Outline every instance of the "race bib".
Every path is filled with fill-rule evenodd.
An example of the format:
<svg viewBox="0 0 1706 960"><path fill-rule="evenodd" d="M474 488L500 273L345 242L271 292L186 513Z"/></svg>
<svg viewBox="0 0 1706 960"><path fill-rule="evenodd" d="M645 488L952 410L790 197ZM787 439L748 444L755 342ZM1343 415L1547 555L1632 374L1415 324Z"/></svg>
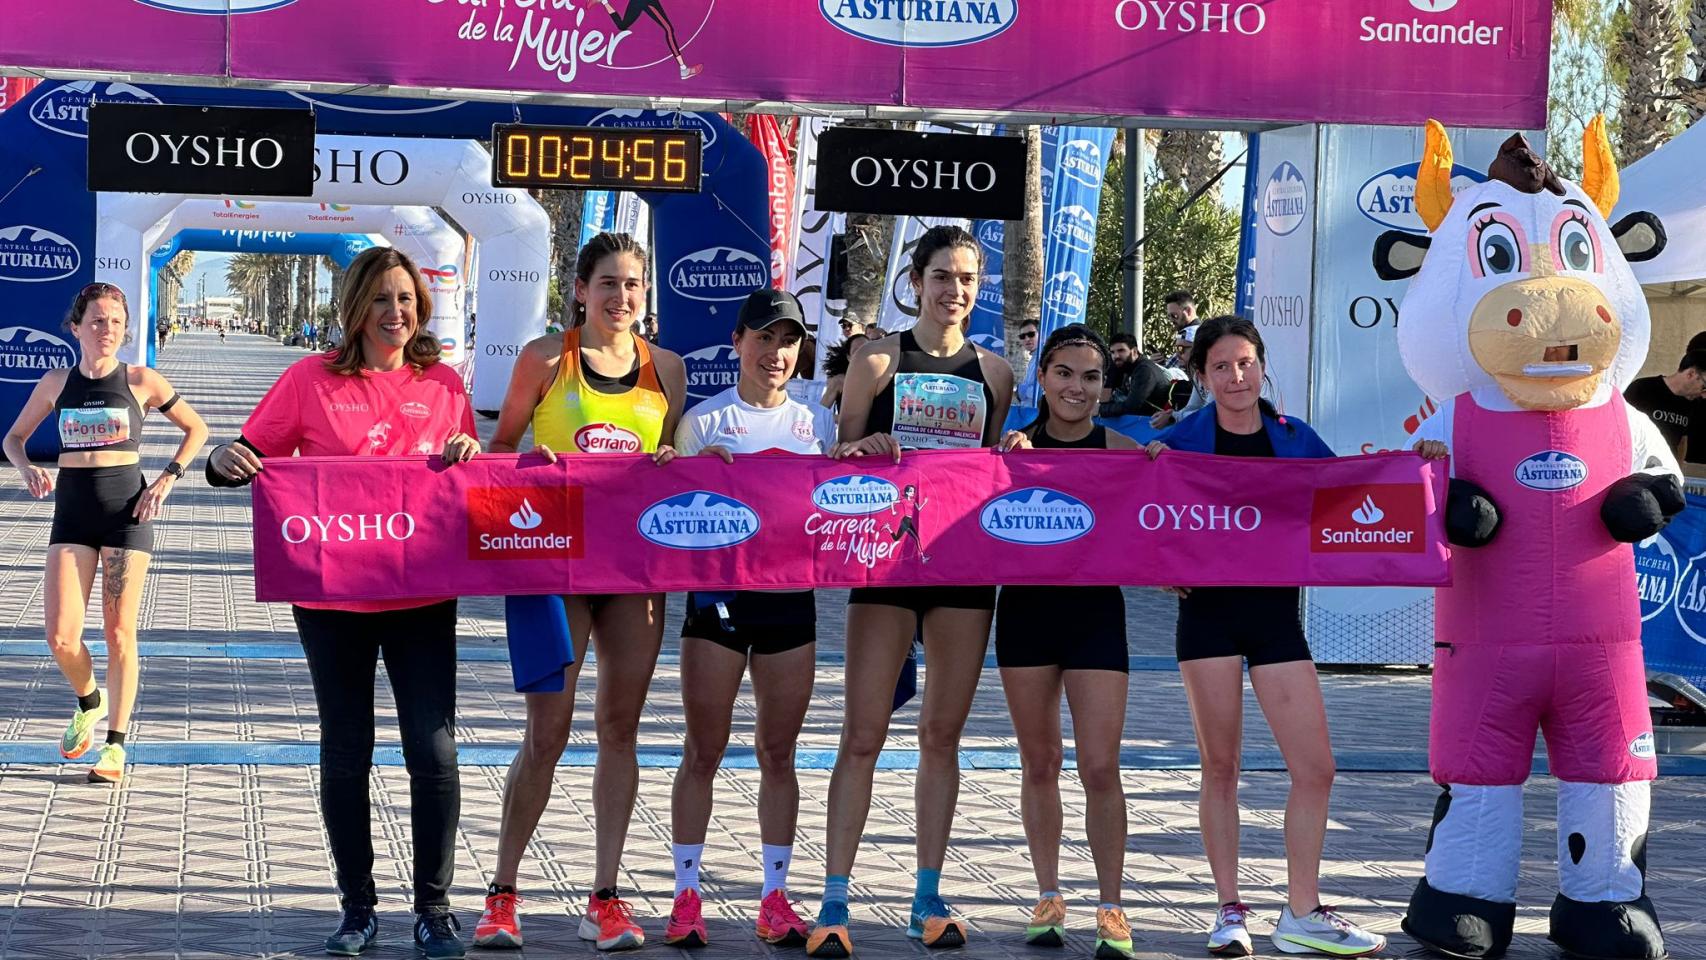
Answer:
<svg viewBox="0 0 1706 960"><path fill-rule="evenodd" d="M985 392L981 383L952 375L928 373L897 373L894 378L894 405L892 434L903 447L937 449L975 448L981 446L987 414Z"/></svg>
<svg viewBox="0 0 1706 960"><path fill-rule="evenodd" d="M85 449L102 447L130 440L128 411L104 407L61 409L59 419L59 434L61 447L65 449Z"/></svg>

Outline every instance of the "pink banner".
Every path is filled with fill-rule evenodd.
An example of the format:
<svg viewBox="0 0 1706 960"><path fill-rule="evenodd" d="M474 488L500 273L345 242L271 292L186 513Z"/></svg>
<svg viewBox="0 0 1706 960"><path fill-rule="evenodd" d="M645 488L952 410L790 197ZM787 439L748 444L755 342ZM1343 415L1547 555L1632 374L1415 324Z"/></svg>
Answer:
<svg viewBox="0 0 1706 960"><path fill-rule="evenodd" d="M121 71L149 75L389 85L418 89L482 89L612 97L980 109L1062 117L1107 115L1416 125L1433 116L1450 125L1540 129L1545 124L1552 4L1541 1L1378 0L1083 0L1021 3L1017 0L794 0L790 3L725 0L611 0L611 9L591 0L244 0L225 0L82 0L76 5L0 0L0 65Z"/></svg>
<svg viewBox="0 0 1706 960"><path fill-rule="evenodd" d="M260 601L331 601L421 596L647 592L698 589L1002 584L1251 585L1440 585L1448 582L1442 516L1445 470L1410 453L1325 460L1257 460L1170 452L1153 462L1140 452L1035 451L1005 455L980 450L911 452L900 463L790 455L743 456L732 466L710 457L688 457L660 467L643 456L575 456L553 465L533 456L489 455L450 469L424 458L302 458L270 460L254 487L255 590Z"/></svg>
<svg viewBox="0 0 1706 960"><path fill-rule="evenodd" d="M765 158L769 173L768 186L771 233L773 286L782 290L791 275L791 262L797 241L795 234L796 217L793 208L795 197L794 168L783 133L776 117L771 115L756 115L751 118L751 138Z"/></svg>

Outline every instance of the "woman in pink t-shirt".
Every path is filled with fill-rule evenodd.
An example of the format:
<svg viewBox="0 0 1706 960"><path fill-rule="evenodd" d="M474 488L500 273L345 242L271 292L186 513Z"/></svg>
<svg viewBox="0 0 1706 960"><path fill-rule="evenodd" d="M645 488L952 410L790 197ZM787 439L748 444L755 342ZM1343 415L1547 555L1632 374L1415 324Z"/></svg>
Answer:
<svg viewBox="0 0 1706 960"><path fill-rule="evenodd" d="M292 609L307 658L320 718L321 809L335 864L344 917L326 944L328 954L353 956L370 947L377 933L368 781L373 751L375 666L381 655L393 690L410 781L410 818L414 851L415 941L428 958L463 956L449 904L459 812L459 786L454 736L456 599L428 599L297 604ZM470 405L459 374L440 362L440 345L422 320L432 314L429 290L411 258L390 248L373 248L350 265L341 293L342 344L335 350L305 358L289 368L254 410L237 441L215 448L205 471L210 485L231 487L248 484L270 456L377 456L438 454L447 464L465 461L480 451Z"/></svg>

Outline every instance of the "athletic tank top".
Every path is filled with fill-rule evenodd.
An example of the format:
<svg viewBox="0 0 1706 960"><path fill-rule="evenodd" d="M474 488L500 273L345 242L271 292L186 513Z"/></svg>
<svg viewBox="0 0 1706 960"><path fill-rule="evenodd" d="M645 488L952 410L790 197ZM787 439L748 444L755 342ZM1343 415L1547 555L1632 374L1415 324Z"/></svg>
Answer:
<svg viewBox="0 0 1706 960"><path fill-rule="evenodd" d="M535 442L564 453L629 453L654 452L659 444L668 405L647 341L640 337L634 337L638 376L633 388L619 393L602 393L587 384L589 370L582 368L579 327L563 333L563 349L557 376L541 401L536 406L532 422Z"/></svg>
<svg viewBox="0 0 1706 960"><path fill-rule="evenodd" d="M62 451L138 452L144 412L128 385L128 365L121 362L107 375L96 380L85 376L75 364L68 369L66 381L56 401L55 408L59 439Z"/></svg>
<svg viewBox="0 0 1706 960"><path fill-rule="evenodd" d="M1107 432L1105 426L1098 424L1084 437L1074 441L1062 441L1051 436L1043 425L1038 425L1034 431L1029 434L1033 449L1072 449L1076 448L1107 449Z"/></svg>
<svg viewBox="0 0 1706 960"><path fill-rule="evenodd" d="M975 347L968 339L957 353L947 357L933 356L921 349L911 330L900 332L899 362L892 380L874 398L867 425L868 433L890 433L904 448L952 449L981 447L992 402Z"/></svg>

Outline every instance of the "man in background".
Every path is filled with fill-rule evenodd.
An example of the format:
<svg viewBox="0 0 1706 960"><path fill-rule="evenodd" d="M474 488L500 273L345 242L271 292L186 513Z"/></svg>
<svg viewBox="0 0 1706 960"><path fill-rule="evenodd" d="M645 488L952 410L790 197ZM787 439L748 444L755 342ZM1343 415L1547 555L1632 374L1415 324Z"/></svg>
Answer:
<svg viewBox="0 0 1706 960"><path fill-rule="evenodd" d="M1706 462L1706 441L1699 438L1706 429L1706 409L1702 408L1701 399L1706 396L1706 350L1691 350L1680 360L1677 372L1636 379L1624 392L1629 404L1649 416L1679 459L1697 463Z"/></svg>

